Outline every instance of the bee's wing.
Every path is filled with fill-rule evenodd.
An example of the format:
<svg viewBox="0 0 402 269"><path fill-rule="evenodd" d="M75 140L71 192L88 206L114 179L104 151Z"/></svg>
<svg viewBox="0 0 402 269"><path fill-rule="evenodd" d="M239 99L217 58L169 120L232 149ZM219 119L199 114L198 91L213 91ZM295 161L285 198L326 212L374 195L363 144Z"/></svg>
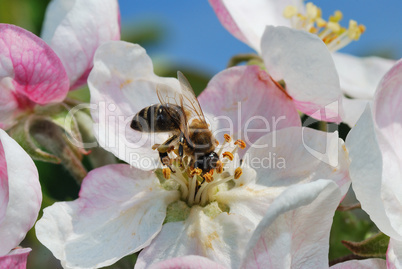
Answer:
<svg viewBox="0 0 402 269"><path fill-rule="evenodd" d="M190 84L184 75L179 71L177 73L178 79L180 83L181 86L182 100L181 106L185 108L184 109L190 113L190 115L186 115L190 118L187 120L190 120L197 119L206 124L206 121L202 110L198 101Z"/></svg>
<svg viewBox="0 0 402 269"><path fill-rule="evenodd" d="M183 107L183 98L181 93L176 91L172 89L168 86L164 84L158 84L156 90L158 98L161 104L164 105L170 104L171 105L175 105L179 107L181 111L180 119L177 119L174 115L170 115L173 120L176 121L177 126L180 126L180 131L184 134L187 139L188 137L187 116L184 108ZM170 110L166 110L166 111L169 115Z"/></svg>

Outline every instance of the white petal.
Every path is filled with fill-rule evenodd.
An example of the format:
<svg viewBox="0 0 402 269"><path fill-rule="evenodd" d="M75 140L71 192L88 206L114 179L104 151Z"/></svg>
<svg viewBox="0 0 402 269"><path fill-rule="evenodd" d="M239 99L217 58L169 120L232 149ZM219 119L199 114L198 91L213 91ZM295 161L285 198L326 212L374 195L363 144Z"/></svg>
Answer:
<svg viewBox="0 0 402 269"><path fill-rule="evenodd" d="M189 217L186 221L168 223L164 225L161 232L154 240L149 247L145 248L139 255L135 268L147 268L150 264L176 257L191 255L199 255L210 259L229 268L235 268L239 267L240 257L254 226L245 218L239 215L233 214L222 213L214 218L209 217L202 212L202 208L197 206L193 206Z"/></svg>
<svg viewBox="0 0 402 269"><path fill-rule="evenodd" d="M343 141L339 138L337 132L332 133L328 133L308 128L291 127L270 133L257 140L246 153L242 160L257 171L257 179L256 184L277 188L289 186L295 184L310 182L320 179L330 179L336 182L341 189L343 196L349 188L350 182L348 171L349 167L348 155Z"/></svg>
<svg viewBox="0 0 402 269"><path fill-rule="evenodd" d="M357 260L353 260L341 263L335 265L330 267L330 268L335 269L386 269L387 267L386 261L382 259L376 258L371 258L373 259ZM392 269L390 268L388 267L388 269Z"/></svg>
<svg viewBox="0 0 402 269"><path fill-rule="evenodd" d="M402 106L400 105L402 101L402 60L399 60L387 73L383 78L377 89L373 110L374 112L376 125L381 129L381 133L384 137L392 146L401 161L402 159L402 142L400 138L402 134Z"/></svg>
<svg viewBox="0 0 402 269"><path fill-rule="evenodd" d="M177 268L186 269L212 269L210 268L219 269L223 269L227 268L223 266L204 257L200 256L189 255L189 256L174 258L157 263L150 266L149 269L179 269Z"/></svg>
<svg viewBox="0 0 402 269"><path fill-rule="evenodd" d="M257 174L256 174L255 170L243 164L242 168L243 172L241 177L236 182L236 186L230 190L218 191L215 196L216 201L222 204L229 206L231 213L237 214L245 217L252 222L256 227L266 213L268 208L272 202L286 187L268 187L256 184L255 183ZM246 180L249 182L239 183L242 180Z"/></svg>
<svg viewBox="0 0 402 269"><path fill-rule="evenodd" d="M353 98L366 99L372 99L374 95L377 86L387 71L391 68L395 61L377 57L358 57L346 54L338 53L333 53L332 56L339 75L341 90L342 88L343 93Z"/></svg>
<svg viewBox="0 0 402 269"><path fill-rule="evenodd" d="M387 73L383 78L376 93L374 108L375 121L379 131L378 138L383 159L382 182L382 188L381 190L384 207L394 229L398 230L400 235L399 240L402 240L402 149L402 143L400 138L402 135L402 111L401 107L402 95L402 60L399 60Z"/></svg>
<svg viewBox="0 0 402 269"><path fill-rule="evenodd" d="M49 5L46 12L42 35L43 39L51 46L61 59L66 70L72 87L79 86L86 83L86 79L91 68L95 51L100 44L109 40L116 40L120 38L119 12L118 8L118 4L116 0L53 0Z"/></svg>
<svg viewBox="0 0 402 269"><path fill-rule="evenodd" d="M260 41L266 26L271 25L278 26L276 25L290 26L290 21L283 16L283 12L286 6L294 4L298 7L300 12L302 12L304 5L302 1L286 0L279 1L273 0L252 0L248 1L236 0L211 0L209 1L222 24L230 33L253 48L258 52L260 52Z"/></svg>
<svg viewBox="0 0 402 269"><path fill-rule="evenodd" d="M286 84L286 92L293 98L296 105L299 110L317 119L321 119L327 121L340 121L342 114L341 99L342 95L339 83L339 79L331 54L322 40L315 35L302 31L280 26L276 27L268 26L265 30L261 43L262 55L268 73L277 81L284 80Z"/></svg>
<svg viewBox="0 0 402 269"><path fill-rule="evenodd" d="M242 268L327 268L328 264L329 235L333 217L336 208L340 202L341 196L339 189L333 181L325 180L319 180L315 182L290 187L285 191L273 202L264 218L256 229L247 246L245 255L243 259Z"/></svg>
<svg viewBox="0 0 402 269"><path fill-rule="evenodd" d="M380 230L389 236L402 239L402 233L395 230L384 207L383 187L384 185L382 181L383 175L383 158L379 144L378 133L374 124L370 107L368 105L365 111L355 126L349 133L346 140L347 147L350 155L351 164L350 165L350 176L352 180L352 186L357 198L360 202L363 210L367 212ZM392 199L388 203L395 203L397 200L392 201L393 197L388 197Z"/></svg>
<svg viewBox="0 0 402 269"><path fill-rule="evenodd" d="M402 241L398 241L392 238L391 237L389 244L389 246L387 252L387 268L390 269L401 269L402 267Z"/></svg>
<svg viewBox="0 0 402 269"><path fill-rule="evenodd" d="M79 199L72 202L61 202L44 209L44 215L36 224L36 233L40 242L50 249L55 257L61 260L62 264L68 267L81 268L87 268L100 267L112 264L124 256L138 251L148 245L159 232L166 214L166 208L168 204L177 199L179 195L177 191L167 191L161 188L155 175L151 172L138 170L124 164L116 164L102 167L91 171L84 180L81 189Z"/></svg>
<svg viewBox="0 0 402 269"><path fill-rule="evenodd" d="M7 184L4 184L4 176L7 176L8 189L0 192L1 195L8 195L8 200L6 212L0 224L0 256L5 255L13 248L17 246L25 238L26 234L34 224L38 216L42 200L42 196L38 173L35 164L26 152L11 138L4 131L0 129L0 142L4 151L4 155L0 154L0 158L5 158L7 172L0 175L2 176L0 188L7 187ZM4 164L4 160L0 160L0 163ZM0 201L3 200L1 196Z"/></svg>
<svg viewBox="0 0 402 269"><path fill-rule="evenodd" d="M353 127L357 122L360 117L364 111L366 107L369 102L372 102L372 100L360 99L351 99L344 97L343 98L342 103L344 111L344 113L343 122L347 124L351 127Z"/></svg>
<svg viewBox="0 0 402 269"><path fill-rule="evenodd" d="M91 94L91 112L94 122L94 132L101 146L114 154L119 158L131 164L132 166L146 170L151 170L157 167L159 163L159 157L157 151L151 149L155 143L162 143L169 137L135 131L129 126L136 113L147 106L160 103L157 97L156 90L158 83L168 86L172 89L179 89L179 83L177 79L159 77L154 74L152 62L144 49L138 45L120 41L110 41L99 47L94 58L94 67L89 77L88 82Z"/></svg>

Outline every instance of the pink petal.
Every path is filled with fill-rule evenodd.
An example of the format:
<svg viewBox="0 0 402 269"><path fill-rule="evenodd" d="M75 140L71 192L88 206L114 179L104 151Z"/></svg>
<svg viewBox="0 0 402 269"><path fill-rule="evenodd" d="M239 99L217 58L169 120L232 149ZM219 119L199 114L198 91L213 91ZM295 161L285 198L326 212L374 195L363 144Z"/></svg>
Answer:
<svg viewBox="0 0 402 269"><path fill-rule="evenodd" d="M30 248L19 248L11 251L8 255L0 257L0 269L26 269L26 265L28 256L31 250Z"/></svg>
<svg viewBox="0 0 402 269"><path fill-rule="evenodd" d="M98 268L112 264L124 256L136 252L149 245L152 240L160 231L166 215L166 209L169 204L179 198L179 194L176 190L168 191L163 189L154 173L133 168L125 164L118 164L105 166L92 170L83 181L78 199L71 202L58 202L49 207L45 208L43 216L36 224L36 234L39 241L52 251L53 255L67 267L90 268Z"/></svg>
<svg viewBox="0 0 402 269"><path fill-rule="evenodd" d="M391 267L387 267L386 261L382 259L376 258L371 258L373 259L357 260L353 260L341 263L335 265L330 267L330 268L335 269L384 269L389 268L387 269L392 269Z"/></svg>
<svg viewBox="0 0 402 269"><path fill-rule="evenodd" d="M398 269L402 268L402 241L398 241L392 238L391 238L389 242L389 244L386 256L387 258L387 268L390 269Z"/></svg>
<svg viewBox="0 0 402 269"><path fill-rule="evenodd" d="M91 104L93 108L91 114L94 121L94 132L101 146L114 154L119 158L131 164L132 166L147 170L152 170L160 164L158 153L151 147L156 143L162 143L168 138L167 134L161 135L138 132L129 127L135 114L147 106L160 103L155 92L158 85L165 85L173 89L180 89L178 79L157 77L154 73L152 62L144 49L138 45L128 43L121 41L111 41L100 46L96 53L94 61L94 67L89 77L88 82L91 94Z"/></svg>
<svg viewBox="0 0 402 269"><path fill-rule="evenodd" d="M252 0L248 1L236 0L211 0L209 1L222 25L234 36L254 49L258 52L261 52L260 45L261 38L267 25L279 25L290 26L290 20L285 19L282 14L287 5L294 5L298 6L301 12L304 7L303 1L298 1L284 0L280 1L272 0Z"/></svg>
<svg viewBox="0 0 402 269"><path fill-rule="evenodd" d="M0 97L0 104L7 104L6 100L14 104L10 109L18 108L25 109L31 107L30 101L40 104L45 104L53 102L61 102L65 97L69 87L67 75L60 60L50 47L38 37L27 31L14 25L0 24L0 64L2 68L0 76L4 80L0 85L1 91L9 92Z"/></svg>
<svg viewBox="0 0 402 269"><path fill-rule="evenodd" d="M198 99L205 113L215 117L211 119L215 137L222 142L224 133L234 136L234 139L243 139L248 146L252 145L256 140L267 133L287 127L301 125L300 117L291 99L287 96L274 84L265 71L261 70L259 66L239 66L225 70L214 76Z"/></svg>
<svg viewBox="0 0 402 269"><path fill-rule="evenodd" d="M372 56L370 57L358 57L341 53L332 53L333 59L340 78L340 85L344 94L347 94L349 97L361 99L373 99L376 88L382 78L385 74L395 63L396 61Z"/></svg>
<svg viewBox="0 0 402 269"><path fill-rule="evenodd" d="M339 137L337 132L333 133L324 132L304 127L290 127L274 132L270 133L262 137L248 150L243 158L243 162L252 168L256 170L257 174L256 184L271 187L279 188L286 187L296 184L305 183L322 179L331 179L340 187L343 195L345 195L350 185L349 170L349 157L344 142Z"/></svg>
<svg viewBox="0 0 402 269"><path fill-rule="evenodd" d="M284 80L286 84L286 92L293 98L297 108L304 113L316 119L333 122L340 122L342 114L342 94L339 83L339 78L331 55L326 46L318 36L302 31L280 26L276 27L268 26L265 30L261 43L262 55L267 71L271 77L277 81Z"/></svg>
<svg viewBox="0 0 402 269"><path fill-rule="evenodd" d="M319 180L315 182L290 187L279 196L271 205L267 213L256 229L249 242L246 248L246 252L242 264L241 268L313 268L319 269L328 267L329 235L335 210L339 204L341 197L341 193L335 183L328 180Z"/></svg>
<svg viewBox="0 0 402 269"><path fill-rule="evenodd" d="M96 50L103 42L110 40L116 40L120 39L120 19L118 4L117 0L53 0L49 5L46 12L42 35L43 38L54 50L58 54L64 65L68 75L72 89L81 86L86 83L86 80L93 65L93 57Z"/></svg>
<svg viewBox="0 0 402 269"><path fill-rule="evenodd" d="M3 216L3 221L0 222L0 256L5 255L13 248L17 246L24 238L26 234L34 224L37 218L42 199L41 189L37 170L32 160L24 150L0 128L0 142L2 145L4 153L0 155L2 164L6 163L7 171L2 173L2 187L5 187L4 176L8 182L8 189L1 191L2 195L8 195L8 202L6 212Z"/></svg>
<svg viewBox="0 0 402 269"><path fill-rule="evenodd" d="M157 263L150 266L149 269L179 269L177 268L186 269L213 269L211 268L220 269L224 269L225 267L220 264L201 256L189 255L190 256L186 256L174 258Z"/></svg>
<svg viewBox="0 0 402 269"><path fill-rule="evenodd" d="M5 217L8 205L9 199L9 189L8 180L7 167L7 163L5 158L5 154L1 141L0 142L0 225Z"/></svg>

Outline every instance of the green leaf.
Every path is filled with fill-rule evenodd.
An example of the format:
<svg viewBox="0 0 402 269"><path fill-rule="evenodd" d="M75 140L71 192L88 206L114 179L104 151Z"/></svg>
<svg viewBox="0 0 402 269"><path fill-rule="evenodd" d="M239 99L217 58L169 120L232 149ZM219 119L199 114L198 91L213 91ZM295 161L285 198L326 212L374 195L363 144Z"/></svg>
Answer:
<svg viewBox="0 0 402 269"><path fill-rule="evenodd" d="M353 252L353 254L364 257L376 257L385 258L386 253L388 246L389 241L389 237L381 232L363 241L359 242L352 242L344 240L343 239L342 244L346 246L349 250Z"/></svg>
<svg viewBox="0 0 402 269"><path fill-rule="evenodd" d="M342 240L355 241L360 241L365 239L373 234L378 232L377 228L370 220L365 212L360 209L357 209L352 211L336 211L330 235L330 239L329 260L333 260L350 254L350 251L342 244Z"/></svg>

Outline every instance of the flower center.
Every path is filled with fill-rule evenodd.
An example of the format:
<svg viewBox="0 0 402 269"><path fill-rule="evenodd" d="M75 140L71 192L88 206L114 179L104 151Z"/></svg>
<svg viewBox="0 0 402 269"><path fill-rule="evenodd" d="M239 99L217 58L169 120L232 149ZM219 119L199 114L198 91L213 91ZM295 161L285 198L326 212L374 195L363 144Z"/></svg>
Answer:
<svg viewBox="0 0 402 269"><path fill-rule="evenodd" d="M242 170L240 167L234 168L236 161L235 156L238 149L244 149L246 145L244 141L240 140L233 142L231 136L224 134L225 142L219 146L217 153L220 159L217 163L216 167L208 172L204 172L198 168L194 168L191 164L191 160L188 155L181 158L173 151L169 152L169 157L171 160L170 168L164 168L162 171L163 177L169 182L173 182L177 183L181 194L181 200L185 201L190 207L193 205L199 205L204 206L214 201L214 195L221 187L228 189L228 183L237 179L242 175ZM228 151L224 151L225 148L230 150Z"/></svg>
<svg viewBox="0 0 402 269"><path fill-rule="evenodd" d="M348 28L341 26L339 22L341 21L343 16L341 11L336 11L327 21L323 19L321 9L312 3L310 2L306 4L306 11L304 15L298 11L296 6L287 6L283 13L284 17L290 20L293 28L310 32L320 37L327 46L330 51L334 52L344 47L353 41L357 41L365 30L365 25L358 25L356 21L350 19Z"/></svg>

